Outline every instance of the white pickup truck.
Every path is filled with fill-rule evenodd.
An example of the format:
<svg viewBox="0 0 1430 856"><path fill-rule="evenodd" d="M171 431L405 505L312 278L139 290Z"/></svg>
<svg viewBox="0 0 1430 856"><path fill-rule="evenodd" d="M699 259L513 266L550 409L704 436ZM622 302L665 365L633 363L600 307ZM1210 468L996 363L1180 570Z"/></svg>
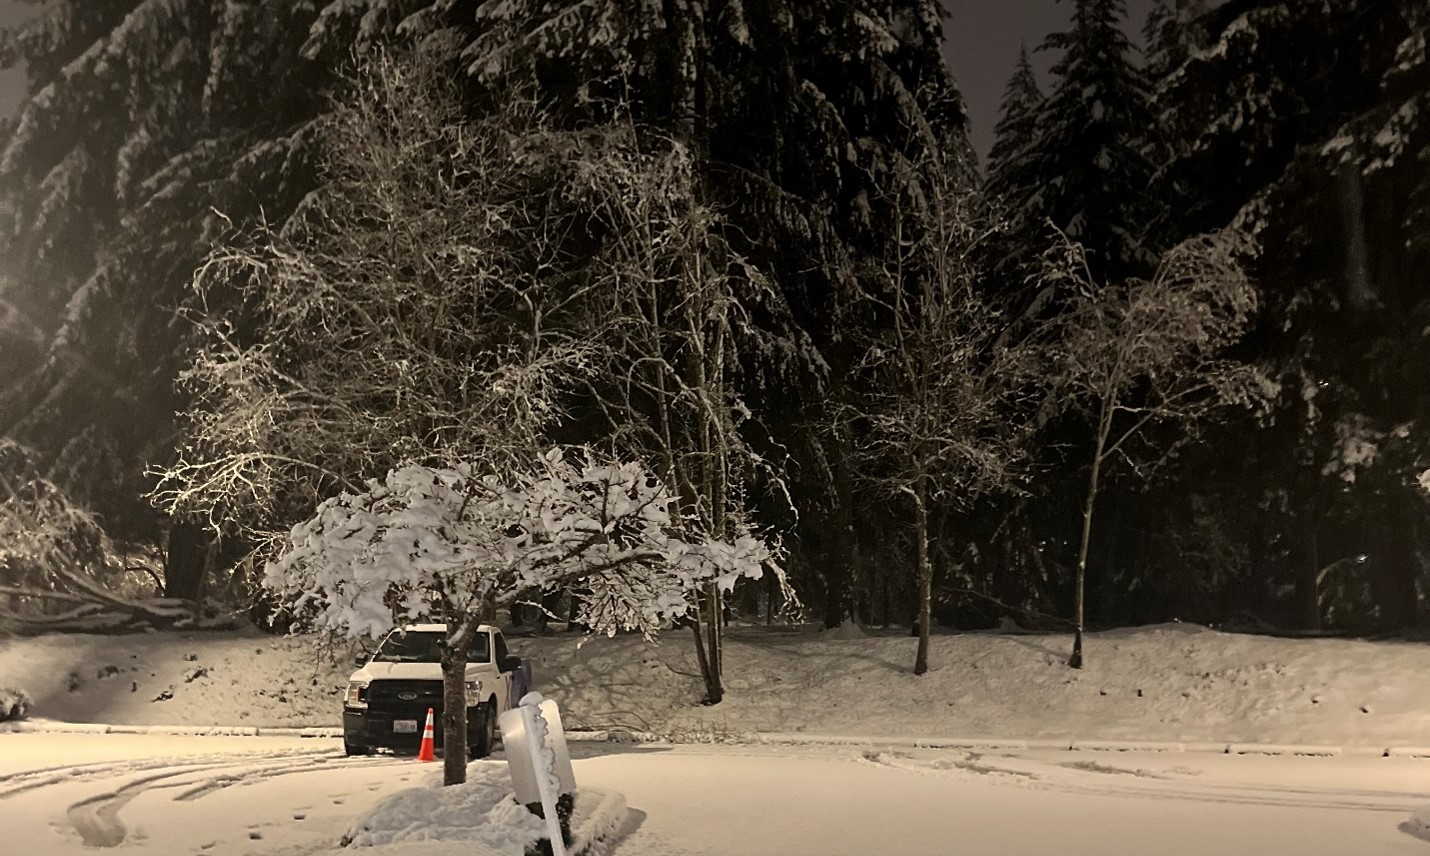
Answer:
<svg viewBox="0 0 1430 856"><path fill-rule="evenodd" d="M370 755L378 748L417 753L428 708L436 714L435 742L440 749L443 739L440 719L443 709L443 685L440 656L447 629L444 624L422 624L396 629L385 637L374 654L358 656L344 699L343 720L344 748L348 755ZM514 706L530 688L530 666L523 660L510 654L500 629L482 624L469 647L466 671L466 697L468 708L468 751L471 758L481 758L491 753L500 713Z"/></svg>

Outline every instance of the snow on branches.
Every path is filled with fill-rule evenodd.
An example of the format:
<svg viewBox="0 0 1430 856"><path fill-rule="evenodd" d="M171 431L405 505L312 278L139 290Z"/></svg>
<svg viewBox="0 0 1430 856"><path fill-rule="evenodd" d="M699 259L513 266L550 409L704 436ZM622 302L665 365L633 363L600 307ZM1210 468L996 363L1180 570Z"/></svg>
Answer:
<svg viewBox="0 0 1430 856"><path fill-rule="evenodd" d="M284 554L268 566L264 582L296 615L307 617L324 630L352 636L378 636L400 623L460 616L480 616L531 591L578 584L592 589L582 619L599 633L636 628L649 635L665 620L687 611L687 594L712 581L728 591L739 577L759 578L771 553L760 539L744 535L729 542L674 535L687 528L671 507L675 499L663 483L640 463L601 460L591 450L554 448L524 467L500 474L472 461L437 467L410 463L391 470L383 481L371 480L360 494L343 493L322 503L311 518L293 528Z"/></svg>

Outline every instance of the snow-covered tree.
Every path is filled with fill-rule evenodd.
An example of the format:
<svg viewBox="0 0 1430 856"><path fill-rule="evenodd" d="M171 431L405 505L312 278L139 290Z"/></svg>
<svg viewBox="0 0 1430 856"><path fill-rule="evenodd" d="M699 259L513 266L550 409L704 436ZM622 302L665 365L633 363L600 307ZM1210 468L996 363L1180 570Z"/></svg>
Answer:
<svg viewBox="0 0 1430 856"><path fill-rule="evenodd" d="M1205 16L1207 44L1159 83L1160 126L1171 129L1171 159L1158 192L1169 199L1173 234L1186 234L1231 223L1252 233L1263 248L1254 265L1267 320L1254 339L1257 352L1274 361L1283 382L1271 429L1225 443L1243 449L1291 501L1273 504L1266 525L1289 533L1280 580L1295 586L1298 621L1312 627L1320 620L1315 583L1334 541L1343 555L1368 554L1376 575L1385 630L1416 621L1416 550L1424 550L1423 532L1403 522L1417 518L1420 500L1409 486L1417 469L1404 457L1398 474L1327 485L1321 466L1338 457L1335 426L1363 418L1376 432L1389 433L1407 426L1409 447L1426 443L1425 396L1405 392L1418 389L1430 308L1416 273L1430 263L1426 200L1430 198L1430 124L1425 121L1430 74L1425 54L1430 16L1423 4L1404 0L1368 6L1348 0L1319 3L1225 4Z"/></svg>
<svg viewBox="0 0 1430 856"><path fill-rule="evenodd" d="M1021 45L1014 73L1005 88L1000 107L999 119L995 131L995 139L987 160L985 188L1015 211L1026 209L1027 198L1035 189L1023 172L1028 169L1028 160L1039 135L1038 124L1045 99L1039 87L1026 45Z"/></svg>
<svg viewBox="0 0 1430 856"><path fill-rule="evenodd" d="M844 393L834 389L851 365L839 306L855 291L855 271L870 254L880 253L887 234L877 200L908 142L908 128L944 128L967 149L963 103L940 56L944 12L935 0L814 0L799 3L726 0L634 4L618 0L562 0L555 2L487 0L474 6L358 0L331 4L309 47L317 55L344 52L351 39L386 29L457 42L474 89L517 68L533 70L546 97L570 121L602 122L623 112L638 126L683 146L694 164L696 200L721 214L718 237L770 280L817 351L795 337L779 346L810 358L801 372L749 377L743 402L772 431L772 449L792 450L811 484L793 486L808 509L833 502L830 514L802 514L791 524L812 541L831 517L848 518L847 491L814 474L827 471L816 461L840 456L821 426L828 421L821 408ZM827 556L831 591L842 590L852 565L851 540Z"/></svg>
<svg viewBox="0 0 1430 856"><path fill-rule="evenodd" d="M222 626L228 623L205 614L193 600L154 597L156 587L162 594L163 584L150 566L129 560L126 549L109 538L98 519L36 467L37 455L9 441L0 441L0 629L20 633L71 632L108 632Z"/></svg>
<svg viewBox="0 0 1430 856"><path fill-rule="evenodd" d="M1156 0L1145 18L1142 30L1146 73L1154 82L1162 79L1205 45L1205 37L1200 19L1207 14L1206 0Z"/></svg>
<svg viewBox="0 0 1430 856"><path fill-rule="evenodd" d="M1013 199L1026 200L1015 215L1020 222L1049 223L1086 248L1089 264L1098 279L1117 280L1126 275L1146 273L1155 259L1155 251L1144 245L1143 232L1147 223L1147 191L1152 172L1144 150L1143 137L1151 125L1146 82L1133 57L1133 47L1122 25L1126 16L1125 0L1076 0L1070 31L1049 35L1041 49L1062 52L1052 69L1054 83L1038 119L1039 137L1032 147L1031 160L1019 191L1010 191Z"/></svg>
<svg viewBox="0 0 1430 856"><path fill-rule="evenodd" d="M603 416L603 425L585 424L618 448L652 462L680 499L682 513L706 532L725 534L748 525L758 484L780 486L784 472L757 452L750 433L771 430L757 424L748 401L761 377L796 376L818 358L808 338L794 323L788 303L766 275L730 245L726 217L702 199L698 162L688 145L638 131L632 124L612 124L598 133L582 134L568 156L574 172L567 191L573 204L592 215L594 248L585 268L587 306L606 322L601 353L592 356L599 369L588 374L581 402ZM692 623L708 704L722 699L722 593L713 585L703 592Z"/></svg>
<svg viewBox="0 0 1430 856"><path fill-rule="evenodd" d="M1041 252L1050 238L1044 213L1033 201L1041 189L1037 172L1044 100L1025 44L1020 49L1017 66L1004 91L993 145L989 153L983 186L993 206L1001 213L1001 231L988 245L986 268L990 279L998 281L1003 292L1013 294L1020 292L1031 274L1036 271Z"/></svg>
<svg viewBox="0 0 1430 856"><path fill-rule="evenodd" d="M1069 240L1049 261L1049 276L1065 292L1066 306L1053 329L1049 364L1070 406L1086 411L1094 428L1077 561L1075 605L1076 636L1069 666L1083 667L1084 591L1095 504L1105 469L1119 460L1127 463L1144 481L1178 444L1195 440L1208 417L1231 407L1259 407L1276 392L1273 384L1255 368L1228 358L1225 353L1246 331L1257 306L1256 292L1241 266L1249 251L1243 237L1231 232L1192 238L1167 252L1149 280L1133 279L1118 284L1096 282L1081 247ZM1170 439L1152 434L1158 427L1174 431Z"/></svg>
<svg viewBox="0 0 1430 856"><path fill-rule="evenodd" d="M599 633L638 630L649 635L688 609L690 594L709 585L728 592L739 577L758 578L771 555L762 541L734 532L728 540L672 533L696 531L695 521L679 520L679 500L654 472L637 463L601 459L588 450L555 448L522 466L471 459L442 465L403 464L357 493L344 493L320 503L313 517L293 528L286 551L267 568L264 583L293 613L330 632L357 637L375 637L399 625L432 620L446 623L446 643L443 651L445 784L465 781L466 704L464 690L466 651L479 623L531 591L581 584L591 592L583 601L581 619Z"/></svg>
<svg viewBox="0 0 1430 856"><path fill-rule="evenodd" d="M397 58L379 53L362 66L347 98L322 125L322 185L283 229L234 234L215 249L196 274L201 346L182 378L195 403L185 415L184 443L175 462L162 470L156 497L171 514L197 516L262 548L325 497L406 460L438 461L464 453L518 459L544 444L540 437L561 419L560 394L575 385L600 343L600 329L587 324L580 290L570 290L562 275L559 236L571 227L547 217L548 171L562 159L542 113L522 90L512 89L501 110L481 120L468 120L440 57Z"/></svg>
<svg viewBox="0 0 1430 856"><path fill-rule="evenodd" d="M919 638L914 665L915 675L927 673L932 596L931 519L941 510L967 510L985 496L1014 489L1023 474L1029 409L1022 400L1029 390L1029 346L1013 342L998 306L984 296L977 258L990 229L985 206L953 154L934 150L901 171L897 198L891 200L893 252L866 280L863 302L882 322L861 358L862 402L849 417L865 426L859 437L863 468L890 500L912 505L917 564Z"/></svg>
<svg viewBox="0 0 1430 856"><path fill-rule="evenodd" d="M313 5L285 0L54 0L0 39L0 65L24 64L30 90L0 147L0 176L4 189L3 259L11 278L0 290L0 300L37 336L0 341L0 357L11 369L0 382L0 432L32 447L47 461L70 460L63 489L100 515L113 535L161 544L174 522L158 519L142 498L146 463L165 456L175 410L172 381L179 365L184 329L169 322L207 242L222 226L210 205L241 219L261 208L280 219L307 188L307 127L324 75L298 55ZM167 564L166 592L194 598L203 584L202 544L192 562L173 554Z"/></svg>

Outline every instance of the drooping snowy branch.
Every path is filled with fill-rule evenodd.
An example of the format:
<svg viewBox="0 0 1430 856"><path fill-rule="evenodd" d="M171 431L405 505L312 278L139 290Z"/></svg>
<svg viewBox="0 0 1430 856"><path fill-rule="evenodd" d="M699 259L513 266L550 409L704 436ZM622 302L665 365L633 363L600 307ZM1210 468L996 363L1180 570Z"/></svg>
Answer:
<svg viewBox="0 0 1430 856"><path fill-rule="evenodd" d="M588 618L599 633L635 628L652 634L664 620L686 612L689 592L712 581L728 590L739 577L759 578L770 553L760 540L747 536L728 541L674 537L672 495L658 478L638 463L602 461L586 448L568 453L556 447L527 466L502 475L470 460L443 466L403 465L357 494L344 493L321 504L313 516L293 529L286 552L266 570L265 584L299 616L309 616L320 628L346 635L377 635L400 623L439 617L443 608L468 615L512 602L524 591L582 584L594 592Z"/></svg>

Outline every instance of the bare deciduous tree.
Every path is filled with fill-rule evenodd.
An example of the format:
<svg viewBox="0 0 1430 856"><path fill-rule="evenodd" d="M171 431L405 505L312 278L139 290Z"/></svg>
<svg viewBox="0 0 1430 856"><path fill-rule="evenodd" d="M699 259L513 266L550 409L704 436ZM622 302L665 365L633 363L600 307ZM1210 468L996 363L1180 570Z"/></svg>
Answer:
<svg viewBox="0 0 1430 856"><path fill-rule="evenodd" d="M735 538L755 528L748 509L755 482L782 485L782 475L753 449L744 432L751 428L752 413L745 403L742 384L752 382L747 370L758 365L775 374L812 358L813 351L795 327L780 292L730 246L724 235L731 226L700 197L696 162L687 146L618 121L584 137L575 156L572 202L594 214L597 246L588 269L591 298L607 320L603 371L589 375L588 400L602 413L616 447L651 461L679 496L681 511L698 530L719 538ZM705 586L692 617L696 650L709 704L722 700L722 593L714 584Z"/></svg>
<svg viewBox="0 0 1430 856"><path fill-rule="evenodd" d="M889 201L893 229L892 255L867 279L862 301L874 311L880 333L868 346L860 367L868 374L869 388L862 408L851 417L866 424L861 450L882 489L913 504L918 570L918 643L913 673L921 675L928 671L933 569L930 551L930 517L936 506L966 509L982 496L1015 488L1022 471L1028 408L1024 399L1034 387L1025 381L1030 345L1010 338L1000 309L981 292L976 250L989 231L978 196L952 154L932 152L920 161L905 164Z"/></svg>
<svg viewBox="0 0 1430 856"><path fill-rule="evenodd" d="M523 458L542 446L541 433L560 418L560 397L590 365L598 338L583 320L583 292L561 280L558 233L566 227L541 210L550 158L542 159L548 118L517 89L499 94L495 108L479 120L467 116L448 68L424 55L400 58L379 54L365 61L343 101L321 128L325 152L320 185L281 231L267 231L215 248L195 277L199 350L180 382L194 395L177 461L160 471L155 500L175 516L204 518L215 530L237 532L267 551L322 499L388 471L399 461L437 461L459 457Z"/></svg>
<svg viewBox="0 0 1430 856"><path fill-rule="evenodd" d="M1093 281L1081 246L1065 239L1047 264L1053 285L1064 287L1068 304L1058 318L1048 361L1071 406L1084 410L1092 422L1094 436L1076 571L1075 612L1076 635L1069 666L1081 669L1083 662L1085 580L1094 509L1102 476L1115 458L1127 462L1142 477L1168 458L1175 445L1197 440L1199 427L1210 416L1229 407L1260 407L1274 392L1270 381L1254 367L1225 357L1225 351L1242 337L1257 307L1256 292L1240 264L1249 251L1248 240L1238 233L1227 232L1191 238L1166 253L1150 279L1103 286ZM1153 425L1172 426L1178 433L1170 443L1134 445Z"/></svg>
<svg viewBox="0 0 1430 856"><path fill-rule="evenodd" d="M617 120L594 126L564 128L516 90L497 93L480 119L469 118L440 65L378 56L356 78L356 90L325 129L329 142L324 188L283 232L216 251L197 277L198 293L206 302L237 287L252 327L235 326L207 303L199 317L205 345L185 379L197 397L183 457L165 472L156 498L175 513L196 513L274 546L318 501L407 462L523 460L558 430L650 462L681 499L674 525L730 541L749 532L745 493L761 463L741 437L739 424L750 415L738 395L739 345L760 339L751 315L778 309L778 293L723 243L719 218L699 202L688 150ZM712 582L703 588L695 628L709 701L719 701L721 589Z"/></svg>

